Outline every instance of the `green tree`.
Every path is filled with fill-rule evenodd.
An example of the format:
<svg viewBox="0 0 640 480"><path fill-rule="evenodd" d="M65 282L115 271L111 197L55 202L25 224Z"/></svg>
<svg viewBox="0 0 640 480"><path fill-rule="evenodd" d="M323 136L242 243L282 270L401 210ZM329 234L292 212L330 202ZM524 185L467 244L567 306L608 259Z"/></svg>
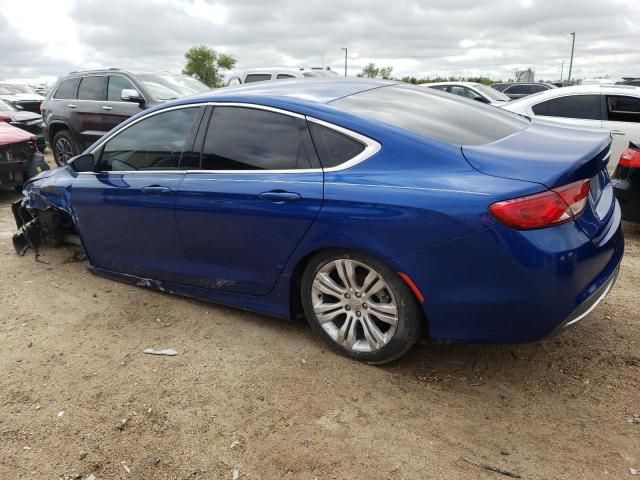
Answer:
<svg viewBox="0 0 640 480"><path fill-rule="evenodd" d="M375 78L391 79L392 75L393 67L390 66L386 67L378 68L374 63L370 63L363 68L363 70L356 76L360 77Z"/></svg>
<svg viewBox="0 0 640 480"><path fill-rule="evenodd" d="M185 54L186 64L183 73L190 76L194 77L210 87L215 88L223 86L224 75L222 71L234 69L237 60L231 55L216 52L215 50L203 45L190 48Z"/></svg>

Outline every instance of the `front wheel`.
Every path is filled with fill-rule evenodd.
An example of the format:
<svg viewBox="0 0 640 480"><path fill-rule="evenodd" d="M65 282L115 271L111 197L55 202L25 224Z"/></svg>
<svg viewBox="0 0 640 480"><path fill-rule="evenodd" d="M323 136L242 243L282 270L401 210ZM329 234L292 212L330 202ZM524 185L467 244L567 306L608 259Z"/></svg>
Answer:
<svg viewBox="0 0 640 480"><path fill-rule="evenodd" d="M305 314L313 330L335 351L351 358L373 364L387 363L398 358L408 351L419 338L423 330L423 319L417 301L405 283L386 265L366 255L345 251L320 252L311 259L303 275L301 283L301 296Z"/></svg>

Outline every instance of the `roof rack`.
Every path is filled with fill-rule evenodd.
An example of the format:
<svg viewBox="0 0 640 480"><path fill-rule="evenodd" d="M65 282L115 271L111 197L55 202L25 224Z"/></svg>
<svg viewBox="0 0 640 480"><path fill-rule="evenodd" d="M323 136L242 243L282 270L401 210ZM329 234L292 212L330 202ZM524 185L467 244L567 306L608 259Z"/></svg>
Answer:
<svg viewBox="0 0 640 480"><path fill-rule="evenodd" d="M111 67L107 68L98 68L83 70L77 70L69 72L69 74L83 73L99 71L118 71L122 70L121 68Z"/></svg>

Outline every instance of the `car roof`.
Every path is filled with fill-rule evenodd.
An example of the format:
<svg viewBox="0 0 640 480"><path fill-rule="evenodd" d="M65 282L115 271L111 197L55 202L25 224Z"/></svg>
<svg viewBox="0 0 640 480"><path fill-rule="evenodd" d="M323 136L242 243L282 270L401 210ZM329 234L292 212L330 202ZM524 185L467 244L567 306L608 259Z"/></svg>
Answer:
<svg viewBox="0 0 640 480"><path fill-rule="evenodd" d="M195 100L204 102L211 101L242 101L249 97L253 99L257 97L286 98L316 103L328 103L339 98L350 96L368 90L397 84L401 82L384 80L360 78L325 77L284 80L276 82L258 82L222 88L195 96L189 97L190 103Z"/></svg>
<svg viewBox="0 0 640 480"><path fill-rule="evenodd" d="M511 105L516 105L532 103L537 103L540 99L582 94L630 94L634 96L640 96L640 87L628 85L579 85L547 90L510 102Z"/></svg>

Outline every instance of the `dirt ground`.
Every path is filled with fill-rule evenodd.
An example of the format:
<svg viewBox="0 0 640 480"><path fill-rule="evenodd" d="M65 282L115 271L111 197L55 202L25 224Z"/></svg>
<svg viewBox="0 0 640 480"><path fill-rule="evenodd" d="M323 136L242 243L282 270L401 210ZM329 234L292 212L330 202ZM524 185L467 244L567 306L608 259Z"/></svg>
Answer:
<svg viewBox="0 0 640 480"><path fill-rule="evenodd" d="M547 341L529 345L433 345L423 342L398 362L380 368L357 363L329 352L305 324L295 324L100 279L87 272L85 263L72 261L73 248L44 249L38 263L32 254L18 258L10 245L14 227L9 204L18 195L5 191L0 194L0 479L84 479L92 473L98 479L503 479L631 479L630 467L640 468L640 226L625 223L627 250L618 282L607 300L574 329ZM144 348L176 348L176 357L144 355ZM505 471L497 474L466 460Z"/></svg>

